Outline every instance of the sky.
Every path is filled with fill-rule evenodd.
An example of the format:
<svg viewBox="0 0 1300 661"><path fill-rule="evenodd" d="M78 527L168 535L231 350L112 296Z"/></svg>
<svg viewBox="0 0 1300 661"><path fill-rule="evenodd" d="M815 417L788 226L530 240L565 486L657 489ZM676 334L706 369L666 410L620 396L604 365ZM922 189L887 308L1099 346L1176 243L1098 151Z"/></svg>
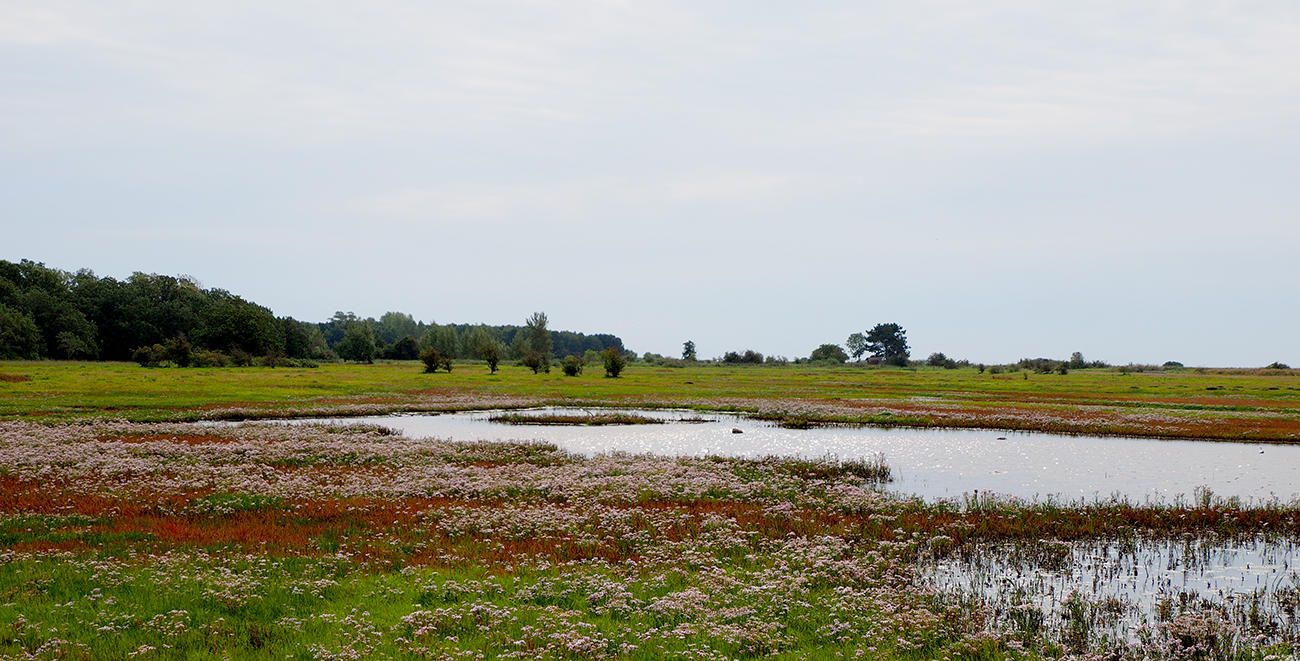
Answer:
<svg viewBox="0 0 1300 661"><path fill-rule="evenodd" d="M0 258L123 278L134 272L185 274L301 320L323 321L339 310L375 317L394 310L439 323L521 324L534 311L546 311L553 329L618 334L631 350L676 356L690 339L704 358L747 349L795 358L883 322L903 325L915 358L935 352L986 364L1082 352L1088 360L1220 366L1300 365L1300 6L1293 2L944 2L621 2L592 0L445 2L205 2L0 0Z"/></svg>

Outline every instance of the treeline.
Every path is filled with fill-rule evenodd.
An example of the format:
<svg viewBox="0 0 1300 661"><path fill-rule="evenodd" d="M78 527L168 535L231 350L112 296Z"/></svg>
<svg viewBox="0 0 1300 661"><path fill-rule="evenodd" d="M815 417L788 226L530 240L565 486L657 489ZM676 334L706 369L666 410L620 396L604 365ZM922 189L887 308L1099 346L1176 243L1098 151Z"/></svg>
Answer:
<svg viewBox="0 0 1300 661"><path fill-rule="evenodd" d="M193 278L136 273L124 280L97 277L92 271L65 272L26 260L16 263L0 260L0 359L138 360L144 364L172 363L177 365L276 364L344 359L366 361L378 358L415 359L422 349L433 348L449 358L476 358L485 340L500 348L503 359L519 358L526 339L523 327L425 323L403 313L389 312L377 320L340 312L323 324L276 316L271 310L219 288L203 289ZM556 357L623 347L621 339L613 335L549 331Z"/></svg>

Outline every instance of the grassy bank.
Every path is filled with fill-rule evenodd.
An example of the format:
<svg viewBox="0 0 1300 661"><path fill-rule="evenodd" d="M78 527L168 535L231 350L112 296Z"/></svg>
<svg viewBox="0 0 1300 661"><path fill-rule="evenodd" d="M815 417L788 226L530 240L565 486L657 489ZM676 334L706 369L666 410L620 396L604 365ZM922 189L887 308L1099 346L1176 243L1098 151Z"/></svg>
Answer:
<svg viewBox="0 0 1300 661"><path fill-rule="evenodd" d="M618 380L591 373L569 378L558 373L536 375L524 368L508 365L493 375L481 364L458 364L451 373L423 374L417 363L385 363L370 365L324 365L318 368L147 369L124 363L0 362L0 419L64 420L91 416L143 421L256 418L473 409L547 404L597 406L675 406L747 412L792 427L832 424L969 427L1102 434L1289 442L1300 441L1300 378L1294 371L1260 370L1123 373L1118 370L1079 370L1066 374L981 374L973 369L776 366L700 366L673 368L633 364Z"/></svg>

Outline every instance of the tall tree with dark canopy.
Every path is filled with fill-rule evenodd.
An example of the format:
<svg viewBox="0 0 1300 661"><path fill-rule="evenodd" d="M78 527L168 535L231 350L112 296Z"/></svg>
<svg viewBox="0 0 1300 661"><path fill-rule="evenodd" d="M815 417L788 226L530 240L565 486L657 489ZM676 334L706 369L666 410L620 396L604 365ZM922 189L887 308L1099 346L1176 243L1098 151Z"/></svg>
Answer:
<svg viewBox="0 0 1300 661"><path fill-rule="evenodd" d="M878 324L866 334L867 348L871 355L878 358L885 363L901 366L905 366L910 355L910 352L905 335L905 331L900 325L894 323Z"/></svg>

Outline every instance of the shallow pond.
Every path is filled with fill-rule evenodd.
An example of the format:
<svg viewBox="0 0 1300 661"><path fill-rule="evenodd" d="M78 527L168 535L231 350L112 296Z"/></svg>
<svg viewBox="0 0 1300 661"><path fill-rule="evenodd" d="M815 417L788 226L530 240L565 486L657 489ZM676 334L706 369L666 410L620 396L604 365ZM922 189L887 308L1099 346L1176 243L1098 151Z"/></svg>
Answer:
<svg viewBox="0 0 1300 661"><path fill-rule="evenodd" d="M1030 626L1069 635L1107 635L1116 640L1135 640L1139 626L1166 622L1183 613L1214 610L1240 631L1268 635L1272 642L1294 641L1300 634L1297 610L1300 606L1300 577L1296 541L1284 538L1221 539L1211 536L1184 536L1166 539L1095 540L1069 544L1053 541L1022 544L977 545L923 564L922 582L985 604L1014 629Z"/></svg>
<svg viewBox="0 0 1300 661"><path fill-rule="evenodd" d="M502 425L489 419L500 412L485 411L434 415L407 415L336 419L382 425L414 438L427 437L461 440L541 440L584 455L615 451L666 455L787 456L858 458L883 453L895 476L888 489L929 499L958 497L978 489L1028 499L1054 496L1068 500L1120 497L1171 501L1181 495L1190 499L1195 488L1207 487L1217 496L1259 501L1277 498L1286 501L1300 497L1300 446L1022 433L985 430L941 430L864 427L793 430L739 416L675 410L621 411L666 420L666 424L603 426ZM607 413L611 410L548 408L523 413Z"/></svg>

